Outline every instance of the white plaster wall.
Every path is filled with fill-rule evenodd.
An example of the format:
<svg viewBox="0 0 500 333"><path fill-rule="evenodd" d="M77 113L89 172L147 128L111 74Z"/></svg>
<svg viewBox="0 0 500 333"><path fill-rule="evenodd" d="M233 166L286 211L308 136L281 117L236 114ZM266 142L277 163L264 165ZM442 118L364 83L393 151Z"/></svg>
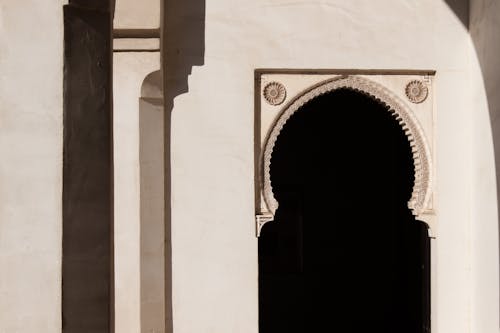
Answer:
<svg viewBox="0 0 500 333"><path fill-rule="evenodd" d="M468 158L472 153L473 119L477 111L472 105L469 78L471 47L467 31L444 2L435 0L408 1L394 0L317 1L255 0L206 0L205 52L204 66L194 68L189 80L189 92L176 98L172 118L172 210L173 310L174 329L176 333L211 332L257 333L257 242L254 224L254 205L253 116L254 108L253 81L255 68L346 68L384 69L437 69L435 88L436 104L437 165L438 239L433 241L433 268L435 273L432 324L434 333L471 332L471 202L472 164Z"/></svg>
<svg viewBox="0 0 500 333"><path fill-rule="evenodd" d="M498 214L497 207L498 201L497 192L500 187L497 183L500 172L500 65L500 2L492 0L472 0L471 5L470 27L472 39L475 49L472 53L471 67L473 67L471 85L474 94L473 109L475 114L474 133L474 148L475 152L472 158L474 162L474 178L475 186L473 194L474 201L472 226L473 248L472 268L473 276L472 321L473 332L483 333L500 332L499 312L500 314L499 267ZM495 159L497 164L495 169Z"/></svg>
<svg viewBox="0 0 500 333"><path fill-rule="evenodd" d="M115 233L115 314L116 332L123 333L136 333L141 332L141 223L140 187L139 106L141 94L141 87L146 76L160 68L160 59L159 52L121 52L114 54L113 61L114 97L114 168L115 194L114 199Z"/></svg>
<svg viewBox="0 0 500 333"><path fill-rule="evenodd" d="M0 100L0 154L2 161L0 168L0 333L24 332L61 332L61 265L62 199L62 138L63 38L63 0L0 1Z"/></svg>

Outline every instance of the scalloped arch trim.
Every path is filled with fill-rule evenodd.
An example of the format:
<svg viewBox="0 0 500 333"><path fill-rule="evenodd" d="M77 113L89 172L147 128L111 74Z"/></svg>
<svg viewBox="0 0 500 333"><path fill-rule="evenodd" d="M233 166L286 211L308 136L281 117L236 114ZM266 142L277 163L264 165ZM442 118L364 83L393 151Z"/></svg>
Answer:
<svg viewBox="0 0 500 333"><path fill-rule="evenodd" d="M278 137L288 120L304 105L316 97L338 89L345 88L360 92L373 98L386 106L388 110L399 123L408 138L412 151L414 163L414 174L415 178L411 197L408 203L409 208L415 216L421 215L428 205L431 195L431 169L431 156L424 132L420 124L411 111L402 100L388 89L378 83L359 76L339 76L322 82L301 94L291 101L283 108L267 138L262 158L261 181L264 200L269 212L274 216L279 204L275 198L271 184L270 167L272 154Z"/></svg>

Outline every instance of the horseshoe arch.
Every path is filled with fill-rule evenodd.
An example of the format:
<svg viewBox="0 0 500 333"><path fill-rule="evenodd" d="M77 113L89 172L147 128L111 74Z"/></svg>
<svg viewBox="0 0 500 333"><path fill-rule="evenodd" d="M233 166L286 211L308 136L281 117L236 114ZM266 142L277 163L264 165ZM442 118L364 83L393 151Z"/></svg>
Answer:
<svg viewBox="0 0 500 333"><path fill-rule="evenodd" d="M321 82L292 99L280 112L269 132L262 150L260 165L260 181L261 193L266 211L257 216L257 237L264 224L273 220L279 204L274 195L271 182L270 168L272 155L277 138L289 119L304 105L316 97L342 88L356 91L369 96L386 106L388 110L399 123L406 135L411 146L414 164L414 181L411 198L408 202L408 207L419 220L426 221L424 214L429 208L432 190L432 162L430 149L422 127L409 107L402 100L383 85L363 77L352 75L354 76L340 76Z"/></svg>

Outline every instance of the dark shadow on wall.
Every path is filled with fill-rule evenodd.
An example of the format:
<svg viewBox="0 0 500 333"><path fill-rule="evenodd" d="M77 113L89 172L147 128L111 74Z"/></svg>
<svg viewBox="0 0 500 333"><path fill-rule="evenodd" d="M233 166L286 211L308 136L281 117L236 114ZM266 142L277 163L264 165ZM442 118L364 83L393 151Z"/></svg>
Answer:
<svg viewBox="0 0 500 333"><path fill-rule="evenodd" d="M468 0L445 0L448 6L452 9L455 14L460 20L464 26L468 29L469 27L469 15L470 1Z"/></svg>
<svg viewBox="0 0 500 333"><path fill-rule="evenodd" d="M113 121L112 98L112 50L111 31L112 19L111 2L104 0L71 0L64 8L64 73L63 100L64 135L63 142L63 183L62 212L63 216L62 255L62 333L107 333L114 332L113 226L113 174L112 125Z"/></svg>
<svg viewBox="0 0 500 333"><path fill-rule="evenodd" d="M205 0L164 0L163 8L162 31L163 36L162 55L162 64L164 75L165 108L167 112L172 111L175 96L188 92L188 78L192 71L192 66L200 66L204 65L205 44Z"/></svg>
<svg viewBox="0 0 500 333"><path fill-rule="evenodd" d="M139 104L139 147L140 169L140 266L141 332L171 332L165 329L165 324L170 323L167 327L171 327L171 317L167 309L171 309L172 294L167 286L171 286L170 212L165 213L165 202L170 200L169 196L165 197L165 190L171 188L164 185L165 173L169 174L169 170L165 170L164 145L164 119L162 81L161 73L159 70L148 75L143 82Z"/></svg>
<svg viewBox="0 0 500 333"><path fill-rule="evenodd" d="M70 0L69 3L70 5L77 6L81 8L89 9L111 13L112 16L114 16L115 0Z"/></svg>

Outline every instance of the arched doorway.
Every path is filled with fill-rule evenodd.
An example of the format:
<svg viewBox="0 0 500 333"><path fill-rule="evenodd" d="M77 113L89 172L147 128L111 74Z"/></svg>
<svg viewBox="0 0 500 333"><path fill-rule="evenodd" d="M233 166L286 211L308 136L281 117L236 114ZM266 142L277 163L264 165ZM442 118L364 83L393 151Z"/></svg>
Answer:
<svg viewBox="0 0 500 333"><path fill-rule="evenodd" d="M411 196L414 183L414 165L410 143L402 128L386 107L371 97L356 91L342 88L324 94L309 101L290 117L281 131L274 146L270 167L270 175L274 196L280 204L273 222L265 225L259 238L259 333L278 332L311 332L318 330L329 332L402 332L413 333L427 332L430 326L429 243L426 224L415 220L407 204Z"/></svg>

